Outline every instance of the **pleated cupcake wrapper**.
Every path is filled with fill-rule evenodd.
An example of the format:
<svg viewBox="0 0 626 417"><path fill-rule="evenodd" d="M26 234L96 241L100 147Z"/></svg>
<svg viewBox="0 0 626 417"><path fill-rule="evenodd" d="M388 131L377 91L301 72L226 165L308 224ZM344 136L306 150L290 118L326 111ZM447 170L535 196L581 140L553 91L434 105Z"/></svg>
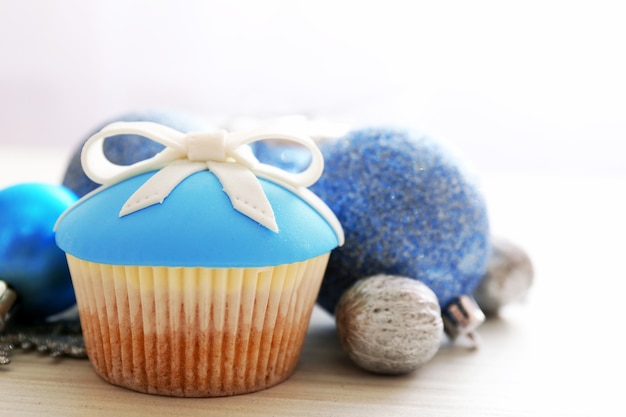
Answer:
<svg viewBox="0 0 626 417"><path fill-rule="evenodd" d="M306 261L273 267L253 268L226 268L220 269L116 266L92 263L67 255L71 272L88 355L96 372L111 383L142 392L173 396L206 397L233 395L256 391L275 385L290 376L296 367L313 308L328 260L327 254Z"/></svg>

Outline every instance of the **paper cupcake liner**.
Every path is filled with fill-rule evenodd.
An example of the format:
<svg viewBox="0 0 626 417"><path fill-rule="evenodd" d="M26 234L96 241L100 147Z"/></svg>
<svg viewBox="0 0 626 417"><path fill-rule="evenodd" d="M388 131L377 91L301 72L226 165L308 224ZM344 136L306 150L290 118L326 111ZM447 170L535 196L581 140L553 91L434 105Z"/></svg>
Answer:
<svg viewBox="0 0 626 417"><path fill-rule="evenodd" d="M96 372L110 383L145 393L185 397L209 397L241 394L260 390L278 384L292 374L298 361L314 304L328 260L327 254L301 262L273 267L220 269L120 266L98 264L78 259L68 254L67 258L72 276L88 356Z"/></svg>

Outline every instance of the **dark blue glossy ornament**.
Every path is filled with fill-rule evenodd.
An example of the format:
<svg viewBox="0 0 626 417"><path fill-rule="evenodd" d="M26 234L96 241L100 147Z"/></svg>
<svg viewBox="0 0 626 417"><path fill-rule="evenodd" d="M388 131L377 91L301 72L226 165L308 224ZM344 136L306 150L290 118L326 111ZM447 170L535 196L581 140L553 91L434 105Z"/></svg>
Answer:
<svg viewBox="0 0 626 417"><path fill-rule="evenodd" d="M18 295L19 306L15 318L21 321L35 321L63 311L75 304L75 298L65 254L56 246L53 228L59 216L72 204L77 200L77 196L69 189L62 186L37 183L23 183L0 190L0 278L13 288Z"/></svg>

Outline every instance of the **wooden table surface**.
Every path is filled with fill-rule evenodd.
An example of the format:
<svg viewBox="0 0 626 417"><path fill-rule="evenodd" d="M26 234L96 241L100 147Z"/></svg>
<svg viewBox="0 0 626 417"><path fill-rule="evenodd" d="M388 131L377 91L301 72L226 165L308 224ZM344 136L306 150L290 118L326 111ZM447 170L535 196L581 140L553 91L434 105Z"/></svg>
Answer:
<svg viewBox="0 0 626 417"><path fill-rule="evenodd" d="M580 176L535 174L481 173L489 205L493 231L523 245L532 257L536 271L536 282L525 302L506 307L499 318L489 320L478 329L483 342L478 350L470 350L445 343L433 360L411 374L393 377L370 374L353 365L339 346L332 317L316 307L298 368L292 377L278 386L253 394L217 399L181 399L146 395L109 385L93 372L88 361L71 359L54 360L31 352L13 352L11 365L0 369L0 416L248 416L533 416L591 416L626 415L622 399L625 371L623 338L626 240L626 203L623 198L626 178L613 176ZM68 154L59 150L26 151L15 147L0 146L0 188L13 183L36 180L57 183L65 166Z"/></svg>

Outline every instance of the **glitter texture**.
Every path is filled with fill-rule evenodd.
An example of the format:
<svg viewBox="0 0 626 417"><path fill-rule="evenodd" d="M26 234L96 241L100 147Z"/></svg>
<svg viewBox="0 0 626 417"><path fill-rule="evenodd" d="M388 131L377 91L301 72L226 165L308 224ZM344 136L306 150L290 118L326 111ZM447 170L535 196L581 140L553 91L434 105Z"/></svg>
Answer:
<svg viewBox="0 0 626 417"><path fill-rule="evenodd" d="M485 201L474 180L453 153L431 138L408 131L370 128L353 132L321 146L325 159L325 171L321 179L310 188L327 203L340 220L346 234L346 243L333 251L317 302L329 312L333 312L341 295L359 279L378 274L402 275L420 280L433 290L442 306L460 294L471 294L485 272L489 249L489 229Z"/></svg>
<svg viewBox="0 0 626 417"><path fill-rule="evenodd" d="M102 124L87 135L73 154L64 175L63 184L72 190L80 197L100 186L89 179L83 171L80 158L83 145L87 139L110 123L121 121L127 122L138 121L156 122L183 132L188 132L207 129L206 124L190 116L184 114L166 111L147 111L126 114ZM107 139L104 143L104 153L110 161L119 165L130 165L136 162L150 158L163 149L163 145L141 136L135 135L119 135Z"/></svg>

